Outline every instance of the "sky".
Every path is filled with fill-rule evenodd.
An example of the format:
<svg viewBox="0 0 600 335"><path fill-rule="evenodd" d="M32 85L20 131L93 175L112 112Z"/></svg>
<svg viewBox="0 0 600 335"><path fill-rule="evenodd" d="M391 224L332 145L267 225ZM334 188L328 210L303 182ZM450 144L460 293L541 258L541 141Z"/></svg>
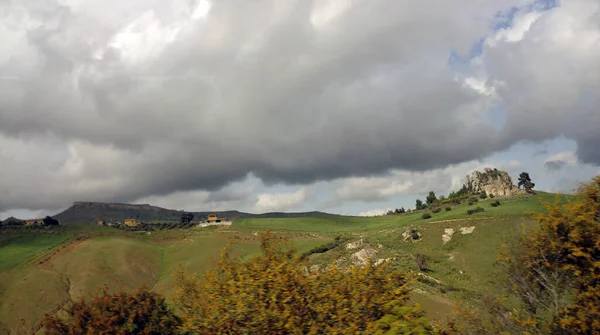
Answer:
<svg viewBox="0 0 600 335"><path fill-rule="evenodd" d="M254 0L126 0L0 0L0 207L0 219L13 215L22 218L56 214L76 201L143 203L189 211L234 209L250 212L318 210L349 215L375 215L396 207L410 208L431 190L443 195L459 188L467 174L490 166L508 171L515 182L520 172L527 171L539 190L568 193L600 172L600 0L461 0L460 7L440 0Z"/></svg>

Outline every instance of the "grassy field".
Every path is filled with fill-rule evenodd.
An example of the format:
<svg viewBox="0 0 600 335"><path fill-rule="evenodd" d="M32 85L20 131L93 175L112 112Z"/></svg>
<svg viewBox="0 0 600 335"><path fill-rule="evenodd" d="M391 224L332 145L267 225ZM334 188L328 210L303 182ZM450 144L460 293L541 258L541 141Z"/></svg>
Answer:
<svg viewBox="0 0 600 335"><path fill-rule="evenodd" d="M489 204L497 199L482 200L472 206L465 205L453 206L451 210L433 214L430 220L421 219L422 212L369 218L336 216L312 218L260 219L245 219L237 221L229 227L154 232L150 235L137 233L128 233L105 227L67 228L60 234L10 234L0 236L0 334L29 334L36 330L36 325L45 313L57 311L69 298L85 297L106 285L110 291L130 291L144 285L169 296L173 286L173 274L178 268L201 274L214 265L224 247L231 241L233 254L246 260L259 253L259 233L269 229L279 236L287 237L300 253L329 242L336 236L344 236L346 243L328 252L309 256L307 265L322 268L332 265L348 266L361 263L360 258L366 254L374 261L387 262L394 268L411 271L418 270L412 256L417 253L425 254L430 259L428 267L415 285L412 300L422 305L428 316L434 319L443 319L454 307L456 302L475 302L484 289L494 289L501 275L494 261L504 242L536 226L535 222L525 216L526 211L543 211L542 201L553 201L556 195L539 193L536 195L513 199L501 199L501 206L492 208ZM405 231L415 229L422 238L415 242L406 238ZM467 210L478 206L485 208L484 212L467 215ZM449 241L443 242L442 236L449 230L454 231ZM80 240L70 238L84 233L88 238ZM469 233L462 234L460 229L468 229Z"/></svg>
<svg viewBox="0 0 600 335"><path fill-rule="evenodd" d="M196 273L202 274L218 260L221 250L231 239L233 255L247 259L259 253L259 238L251 233L228 231L224 229L194 229L186 231L159 232L152 235L128 234L105 236L106 231L98 230L100 234L84 240L66 243L72 235L43 235L31 234L2 236L0 250L4 266L0 273L0 334L30 334L37 330L37 324L44 314L56 311L70 298L88 297L104 287L108 287L110 292L134 290L141 286L146 286L169 296L173 286L174 272L179 268ZM304 236L290 236L291 245L301 252L327 242L327 238ZM35 262L27 261L33 258ZM37 259L47 259L42 262Z"/></svg>
<svg viewBox="0 0 600 335"><path fill-rule="evenodd" d="M233 228L244 231L261 231L265 230L303 232L337 233L358 232L369 232L386 229L408 226L428 222L420 218L422 214L429 211L419 211L406 214L374 217L351 217L341 216L306 218L258 219L242 219L234 222ZM528 196L512 199L489 199L481 200L471 206L465 204L450 206L453 210L449 211L443 210L439 213L432 214L431 221L478 219L482 218L489 219L524 217L528 211L539 212L544 210L543 202L553 201L557 198L555 194L541 192L533 196ZM484 212L467 215L467 210L479 206L484 208ZM501 202L501 207L491 207L491 203L497 200ZM562 202L571 196L561 196Z"/></svg>
<svg viewBox="0 0 600 335"><path fill-rule="evenodd" d="M29 234L25 235L14 235L4 236L0 235L0 271L6 270L32 258L38 256L41 252L50 250L65 241L70 236L66 234L54 235Z"/></svg>

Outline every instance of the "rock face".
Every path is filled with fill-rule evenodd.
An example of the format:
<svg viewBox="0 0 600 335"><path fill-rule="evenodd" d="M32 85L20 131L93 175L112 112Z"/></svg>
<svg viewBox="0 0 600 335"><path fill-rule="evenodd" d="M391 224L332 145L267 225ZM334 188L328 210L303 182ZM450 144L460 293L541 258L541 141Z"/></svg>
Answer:
<svg viewBox="0 0 600 335"><path fill-rule="evenodd" d="M485 168L484 172L474 171L471 175L467 175L465 185L470 192L477 193L485 191L489 197L491 193L495 196L508 196L516 194L518 190L515 185L513 185L511 178L507 172L489 168Z"/></svg>

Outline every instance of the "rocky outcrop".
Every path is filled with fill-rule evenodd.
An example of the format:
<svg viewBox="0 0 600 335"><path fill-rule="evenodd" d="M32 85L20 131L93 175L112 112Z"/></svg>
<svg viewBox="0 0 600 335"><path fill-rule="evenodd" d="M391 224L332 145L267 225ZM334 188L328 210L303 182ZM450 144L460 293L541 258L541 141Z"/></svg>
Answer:
<svg viewBox="0 0 600 335"><path fill-rule="evenodd" d="M495 196L509 196L518 193L518 189L512 182L511 178L507 172L489 168L485 168L484 172L476 171L471 174L466 176L466 180L465 185L469 192L478 193L485 191L489 197L491 193Z"/></svg>

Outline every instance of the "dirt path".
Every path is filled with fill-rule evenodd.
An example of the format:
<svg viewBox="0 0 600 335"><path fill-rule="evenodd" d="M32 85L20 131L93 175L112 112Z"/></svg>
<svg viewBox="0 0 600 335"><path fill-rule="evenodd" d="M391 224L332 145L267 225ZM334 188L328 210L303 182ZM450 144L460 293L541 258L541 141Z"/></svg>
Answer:
<svg viewBox="0 0 600 335"><path fill-rule="evenodd" d="M65 253L70 252L75 249L79 248L82 244L90 238L86 236L82 238L74 238L60 244L54 249L48 253L42 256L36 260L43 268L48 269L50 266L50 260Z"/></svg>
<svg viewBox="0 0 600 335"><path fill-rule="evenodd" d="M469 221L476 221L489 220L494 218L492 217L479 217L475 218L471 218L455 219L441 220L435 221L431 221L428 223L445 223L450 222Z"/></svg>

